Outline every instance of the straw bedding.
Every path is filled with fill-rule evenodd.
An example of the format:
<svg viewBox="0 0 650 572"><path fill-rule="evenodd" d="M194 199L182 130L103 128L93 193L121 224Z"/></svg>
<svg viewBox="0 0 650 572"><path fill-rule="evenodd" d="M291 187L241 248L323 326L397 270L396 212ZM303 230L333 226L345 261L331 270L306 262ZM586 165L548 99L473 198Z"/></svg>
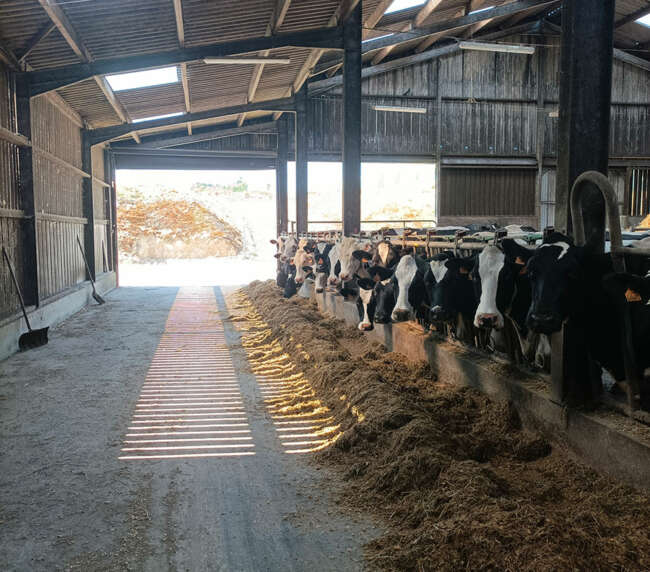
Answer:
<svg viewBox="0 0 650 572"><path fill-rule="evenodd" d="M343 501L350 506L374 513L384 520L387 532L367 546L366 558L372 567L388 570L650 570L650 499L645 495L615 482L574 461L539 436L522 429L516 410L506 403L494 402L475 390L452 387L433 375L426 364L408 362L403 356L390 353L336 319L322 317L310 301L302 299L284 300L273 282L255 282L240 291L237 298L244 320L250 320L244 336L254 361L274 353L286 356L284 375L299 377L296 394L282 405L301 412L312 410L330 414L337 429L335 438L317 454L317 461L337 468L344 481Z"/></svg>

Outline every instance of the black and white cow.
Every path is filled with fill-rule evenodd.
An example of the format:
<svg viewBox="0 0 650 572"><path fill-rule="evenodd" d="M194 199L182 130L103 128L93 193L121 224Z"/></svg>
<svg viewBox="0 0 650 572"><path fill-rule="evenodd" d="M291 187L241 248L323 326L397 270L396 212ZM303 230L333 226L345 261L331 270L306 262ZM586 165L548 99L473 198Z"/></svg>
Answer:
<svg viewBox="0 0 650 572"><path fill-rule="evenodd" d="M472 324L477 305L471 274L473 268L476 263L476 256L458 258L449 250L436 255L428 261L429 267L424 279L429 295L430 304L429 319L431 323L436 325L438 330L441 326L445 329L449 328L453 336L469 343L473 342L475 338L474 328Z"/></svg>
<svg viewBox="0 0 650 572"><path fill-rule="evenodd" d="M604 279L613 269L611 255L598 252L590 245L579 247L573 245L572 239L559 233L552 233L537 250L528 263L527 268L532 287L532 300L527 319L529 327L538 333L551 334L559 331L568 319L578 333L575 337L592 360L608 371L618 381L623 380L625 375L621 342L620 306L607 291ZM641 354L647 356L646 360L650 359L650 353L646 351ZM643 363L639 363L642 372L645 368ZM650 340L646 339L644 343L649 344Z"/></svg>
<svg viewBox="0 0 650 572"><path fill-rule="evenodd" d="M332 243L318 242L313 254L316 262L315 269L315 287L316 293L322 293L327 286L328 280L330 273L330 260L329 256L330 252L334 246Z"/></svg>
<svg viewBox="0 0 650 572"><path fill-rule="evenodd" d="M428 269L428 265L426 261L417 255L405 254L399 261L395 269L394 276L397 288L396 303L391 315L393 322L400 322L412 319L422 319L426 316L424 306L428 301L427 294L424 282L424 277Z"/></svg>
<svg viewBox="0 0 650 572"><path fill-rule="evenodd" d="M373 330L375 322L385 324L390 322L390 318L395 302L395 285L393 279L393 271L379 266L374 266L367 269L370 278L358 278L357 283L359 290L357 301L357 306L359 313L360 321L358 328L363 331Z"/></svg>
<svg viewBox="0 0 650 572"><path fill-rule="evenodd" d="M504 349L515 362L525 361L543 367L549 367L550 345L546 337L528 327L527 318L532 299L531 285L526 268L527 261L534 255L535 250L520 239L505 238L497 245L487 245L479 255L473 275L474 286L479 302L475 315L474 324L477 328L496 330L504 334L493 340L498 344L503 342Z"/></svg>

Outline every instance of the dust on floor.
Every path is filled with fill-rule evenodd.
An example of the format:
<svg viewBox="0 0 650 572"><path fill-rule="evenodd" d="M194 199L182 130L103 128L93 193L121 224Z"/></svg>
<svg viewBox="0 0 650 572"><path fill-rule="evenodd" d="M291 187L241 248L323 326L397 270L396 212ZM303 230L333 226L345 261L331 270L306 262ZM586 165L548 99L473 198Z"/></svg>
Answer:
<svg viewBox="0 0 650 572"><path fill-rule="evenodd" d="M283 300L276 286L271 281L252 283L237 294L238 324L244 331L244 341L253 360L262 352L264 358L280 365L289 389L277 404L284 412L330 416L328 440L316 458L319 463L338 468L346 483L342 499L350 506L383 516L389 532L366 545L368 562L385 570L649 570L650 566L650 499L644 494L617 483L570 459L565 452L553 448L542 438L523 429L515 410L506 403L494 402L475 390L456 388L437 380L425 364L410 363L399 354L392 354L335 319L322 317L311 302L301 299Z"/></svg>

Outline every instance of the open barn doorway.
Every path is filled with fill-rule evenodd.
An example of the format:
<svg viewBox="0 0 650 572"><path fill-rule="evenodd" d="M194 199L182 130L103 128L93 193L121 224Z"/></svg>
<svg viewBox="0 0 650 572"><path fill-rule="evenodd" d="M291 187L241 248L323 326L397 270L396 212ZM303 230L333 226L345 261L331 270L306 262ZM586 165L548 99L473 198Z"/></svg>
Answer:
<svg viewBox="0 0 650 572"><path fill-rule="evenodd" d="M120 286L236 285L273 277L275 268L270 240L275 234L275 170L161 170L119 169L116 173Z"/></svg>

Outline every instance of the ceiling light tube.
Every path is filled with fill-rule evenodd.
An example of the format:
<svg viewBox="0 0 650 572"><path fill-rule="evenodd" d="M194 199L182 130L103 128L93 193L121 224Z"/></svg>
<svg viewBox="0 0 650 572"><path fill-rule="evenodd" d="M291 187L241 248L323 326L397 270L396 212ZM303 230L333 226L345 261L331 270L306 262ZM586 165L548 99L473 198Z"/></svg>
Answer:
<svg viewBox="0 0 650 572"><path fill-rule="evenodd" d="M372 109L376 111L398 112L405 113L411 113L424 114L428 111L426 108L414 107L406 107L386 105L373 105Z"/></svg>
<svg viewBox="0 0 650 572"><path fill-rule="evenodd" d="M460 49L471 50L512 53L527 54L535 54L535 47L533 46L514 45L493 43L463 41L459 43Z"/></svg>
<svg viewBox="0 0 650 572"><path fill-rule="evenodd" d="M255 57L243 57L239 58L233 57L208 57L203 59L204 64L220 64L227 65L254 64L277 65L285 65L290 64L291 60L288 58L277 58Z"/></svg>

